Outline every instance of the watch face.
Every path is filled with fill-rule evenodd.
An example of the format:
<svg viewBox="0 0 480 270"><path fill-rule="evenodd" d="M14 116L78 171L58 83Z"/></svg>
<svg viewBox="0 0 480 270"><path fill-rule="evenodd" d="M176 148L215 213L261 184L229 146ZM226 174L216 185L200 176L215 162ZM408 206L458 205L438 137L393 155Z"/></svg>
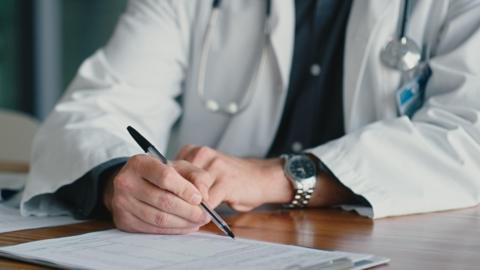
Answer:
<svg viewBox="0 0 480 270"><path fill-rule="evenodd" d="M313 162L308 158L304 156L295 156L289 160L288 164L288 168L287 168L291 176L297 179L306 179L312 177L316 175L316 168L314 162Z"/></svg>

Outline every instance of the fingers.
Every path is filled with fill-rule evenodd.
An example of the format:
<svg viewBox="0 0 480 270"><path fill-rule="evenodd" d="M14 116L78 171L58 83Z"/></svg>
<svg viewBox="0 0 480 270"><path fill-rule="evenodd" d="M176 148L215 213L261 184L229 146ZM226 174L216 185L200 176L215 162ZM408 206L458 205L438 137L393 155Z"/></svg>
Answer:
<svg viewBox="0 0 480 270"><path fill-rule="evenodd" d="M208 200L209 196L209 190L214 181L214 179L209 172L198 168L192 164L186 161L180 160L172 163L177 172L192 183L193 183L196 188L200 191L202 195L204 200Z"/></svg>
<svg viewBox="0 0 480 270"><path fill-rule="evenodd" d="M206 175L198 177L182 173L181 168L179 169L175 166L180 173L189 179L193 179L194 184L203 194L207 193L207 196L204 195L204 199L208 202L209 206L214 207L218 206L225 198L226 191L224 183L225 177L225 172L229 170L229 169L225 160L226 156L219 152L211 148L205 146L189 145L185 145L178 153L177 158L183 159L185 163L179 163L180 165L187 164L193 165L208 173L210 177L206 176ZM187 172L196 172L192 169L188 169ZM202 191L206 187L208 187L208 192Z"/></svg>
<svg viewBox="0 0 480 270"><path fill-rule="evenodd" d="M203 225L210 221L209 216L198 206L190 204L179 198L170 192L162 190L147 181L142 181L130 191L132 196L137 200L142 202L150 207L162 212L176 216L176 217L197 225ZM154 214L155 216L159 213L150 213L153 211L149 211L140 215L144 217L143 220L147 221L154 218L147 217L150 214ZM165 226L164 222L148 222L155 225L161 223ZM144 212L148 210L141 209L140 212ZM128 205L126 208L132 209ZM157 219L162 220L162 216Z"/></svg>
<svg viewBox="0 0 480 270"><path fill-rule="evenodd" d="M193 208L197 208L200 210L200 214L196 215L198 216L197 221L194 222L178 216L172 213L164 211L161 209L156 208L148 204L138 200L131 200L124 208L125 210L144 222L157 227L163 228L167 228L190 229L202 226L209 222L208 218L199 207L191 207Z"/></svg>
<svg viewBox="0 0 480 270"><path fill-rule="evenodd" d="M196 166L200 168L205 168L211 161L211 160L220 155L220 153L206 146L186 145L179 151L178 159L182 159L190 162Z"/></svg>
<svg viewBox="0 0 480 270"><path fill-rule="evenodd" d="M189 144L182 146L181 148L177 154L175 158L175 160L187 160L187 158L190 154L192 150L198 147L197 145Z"/></svg>
<svg viewBox="0 0 480 270"><path fill-rule="evenodd" d="M116 227L121 230L129 232L136 232L156 234L187 234L193 232L198 231L199 227L183 228L165 228L154 226L141 220L128 212L123 212L120 214L114 216L114 222Z"/></svg>
<svg viewBox="0 0 480 270"><path fill-rule="evenodd" d="M199 190L190 182L183 177L171 166L163 164L162 162L146 155L138 155L130 158L129 162L134 163L130 166L134 167L138 174L156 186L160 188L168 191L183 199L185 201L194 205L199 205L202 199L202 196Z"/></svg>

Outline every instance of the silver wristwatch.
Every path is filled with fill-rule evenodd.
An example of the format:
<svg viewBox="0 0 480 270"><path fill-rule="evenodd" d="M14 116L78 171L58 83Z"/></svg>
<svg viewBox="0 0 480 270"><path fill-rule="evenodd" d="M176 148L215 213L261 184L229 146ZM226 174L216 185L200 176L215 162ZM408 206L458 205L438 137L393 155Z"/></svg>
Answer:
<svg viewBox="0 0 480 270"><path fill-rule="evenodd" d="M296 155L284 155L280 156L284 159L284 172L286 176L292 184L295 192L294 196L292 200L286 207L293 208L302 208L307 206L311 198L313 192L315 188L317 179L317 167L316 163L313 159L308 156L304 154L298 154Z"/></svg>

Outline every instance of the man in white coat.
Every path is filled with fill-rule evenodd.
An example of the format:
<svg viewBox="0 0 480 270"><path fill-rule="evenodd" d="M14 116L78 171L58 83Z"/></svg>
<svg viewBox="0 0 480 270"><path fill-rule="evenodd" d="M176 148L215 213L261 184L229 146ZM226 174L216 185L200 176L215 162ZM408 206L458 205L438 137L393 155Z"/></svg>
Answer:
<svg viewBox="0 0 480 270"><path fill-rule="evenodd" d="M172 0L130 1L109 43L83 63L68 90L43 125L35 139L29 179L22 200L22 214L49 215L72 213L77 217L112 216L116 226L123 230L157 233L187 233L196 230L210 220L197 205L203 200L213 208L224 201L237 211L247 211L266 203L287 204L292 207L311 207L351 204L368 207L369 211L361 213L373 218L445 210L477 205L480 201L480 1L456 0L413 0L406 33L415 42L428 49L427 57L431 75L425 87L423 105L410 116L399 115L395 100L397 89L411 77L382 64L380 55L387 42L397 35L403 0L312 1L273 0L270 6L259 0L231 0L222 2L215 27L211 28L211 41L206 61L202 61L205 33L212 9L212 1ZM124 129L132 124L162 151L168 150L176 160L167 165L147 155L139 155L140 149ZM212 103L206 105L204 100L227 104L232 100L249 103L235 114L212 112ZM264 41L265 17L272 34Z"/></svg>

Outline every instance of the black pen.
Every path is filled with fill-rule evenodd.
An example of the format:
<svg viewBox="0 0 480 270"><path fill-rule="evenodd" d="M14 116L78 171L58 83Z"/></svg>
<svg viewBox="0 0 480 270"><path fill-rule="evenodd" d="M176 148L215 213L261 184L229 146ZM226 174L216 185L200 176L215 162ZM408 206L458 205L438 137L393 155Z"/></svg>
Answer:
<svg viewBox="0 0 480 270"><path fill-rule="evenodd" d="M136 130L132 127L128 125L127 130L129 133L137 143L145 152L154 156L161 160L164 164L168 164L168 160L145 138ZM212 220L217 226L221 230L227 235L233 238L235 237L233 233L228 225L215 211L211 209L203 202L201 202L200 205L203 209L205 211L211 216Z"/></svg>

